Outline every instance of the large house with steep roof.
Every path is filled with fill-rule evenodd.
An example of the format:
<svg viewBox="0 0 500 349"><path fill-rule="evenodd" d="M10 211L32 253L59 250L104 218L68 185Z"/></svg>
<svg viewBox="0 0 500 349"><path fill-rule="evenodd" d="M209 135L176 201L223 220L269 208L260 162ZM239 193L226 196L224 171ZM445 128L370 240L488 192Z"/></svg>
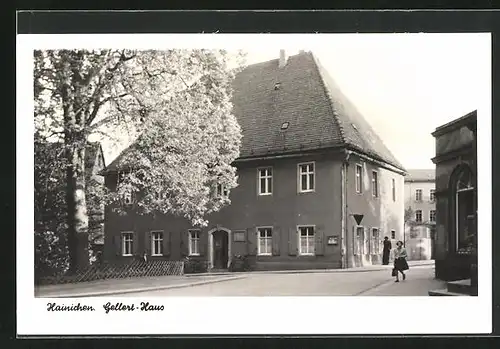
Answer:
<svg viewBox="0 0 500 349"><path fill-rule="evenodd" d="M243 133L240 157L233 163L238 172L238 186L229 192L231 204L208 217L209 225L205 228L194 227L183 217L166 216L116 215L108 207L106 211L105 258L113 260L124 260L145 251L151 259L162 258L177 260L187 257L207 262L210 269L226 269L236 256L245 256L254 270L333 268L345 268L380 263L383 236L392 236L402 240L404 207L404 169L352 103L346 98L315 56L310 51L287 57L282 49L278 59L248 66L235 77L233 99L234 111ZM105 171L107 185L112 188L117 182L120 160L119 156Z"/></svg>

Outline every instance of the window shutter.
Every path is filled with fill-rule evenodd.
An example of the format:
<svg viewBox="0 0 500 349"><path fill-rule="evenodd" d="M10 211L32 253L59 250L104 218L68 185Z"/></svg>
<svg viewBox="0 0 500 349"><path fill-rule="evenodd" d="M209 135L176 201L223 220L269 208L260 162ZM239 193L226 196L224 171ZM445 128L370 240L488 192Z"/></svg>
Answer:
<svg viewBox="0 0 500 349"><path fill-rule="evenodd" d="M179 233L181 234L180 245L181 255L182 257L190 255L189 254L189 232L187 231L183 231Z"/></svg>
<svg viewBox="0 0 500 349"><path fill-rule="evenodd" d="M353 235L352 233L353 239L354 255L359 255L360 253L360 243L359 239L357 235L357 227L353 227L352 232L353 230Z"/></svg>
<svg viewBox="0 0 500 349"><path fill-rule="evenodd" d="M205 254L206 248L207 242L208 244L207 233L202 230L200 230L199 235L199 252L200 256L204 256Z"/></svg>
<svg viewBox="0 0 500 349"><path fill-rule="evenodd" d="M298 251L297 243L298 237L298 233L296 229L294 228L290 228L289 231L288 237L289 255L293 256L297 255Z"/></svg>
<svg viewBox="0 0 500 349"><path fill-rule="evenodd" d="M324 255L324 231L322 226L317 226L314 233L315 233L315 255Z"/></svg>
<svg viewBox="0 0 500 349"><path fill-rule="evenodd" d="M122 250L121 235L117 235L113 236L113 243L115 247L115 252L117 256L121 256L122 254Z"/></svg>
<svg viewBox="0 0 500 349"><path fill-rule="evenodd" d="M272 233L272 255L275 256L279 256L280 254L280 231L279 227L274 227Z"/></svg>
<svg viewBox="0 0 500 349"><path fill-rule="evenodd" d="M253 256L257 254L257 236L256 229L254 228L248 228L247 231L247 237L248 245L247 243L248 251L248 255Z"/></svg>
<svg viewBox="0 0 500 349"><path fill-rule="evenodd" d="M133 234L133 238L132 245L133 253L135 256L140 255L141 255L142 257L143 253L140 253L139 248L139 234L138 232L134 232Z"/></svg>
<svg viewBox="0 0 500 349"><path fill-rule="evenodd" d="M144 235L144 249L147 255L152 255L153 250L152 252L151 239L151 232L147 231L146 231Z"/></svg>
<svg viewBox="0 0 500 349"><path fill-rule="evenodd" d="M168 256L170 255L171 245L171 233L169 232L164 232L163 235L163 254L164 256Z"/></svg>

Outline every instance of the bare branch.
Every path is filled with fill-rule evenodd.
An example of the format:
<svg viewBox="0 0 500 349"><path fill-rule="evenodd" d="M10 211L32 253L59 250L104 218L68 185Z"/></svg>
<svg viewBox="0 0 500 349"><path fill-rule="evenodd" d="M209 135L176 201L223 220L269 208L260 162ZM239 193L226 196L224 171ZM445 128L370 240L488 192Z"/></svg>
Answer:
<svg viewBox="0 0 500 349"><path fill-rule="evenodd" d="M95 119L99 110L104 104L113 99L117 99L122 98L128 95L127 93L124 93L117 96L110 96L100 101L95 103L92 111L88 118L87 117L86 124L88 126L92 125L91 124Z"/></svg>

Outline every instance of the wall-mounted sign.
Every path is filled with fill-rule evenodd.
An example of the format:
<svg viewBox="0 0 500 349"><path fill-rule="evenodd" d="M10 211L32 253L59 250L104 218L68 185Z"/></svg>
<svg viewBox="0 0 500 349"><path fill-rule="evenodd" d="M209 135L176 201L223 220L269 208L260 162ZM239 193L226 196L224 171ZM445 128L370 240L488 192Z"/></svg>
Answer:
<svg viewBox="0 0 500 349"><path fill-rule="evenodd" d="M245 231L235 231L233 233L235 243L236 242L245 242Z"/></svg>
<svg viewBox="0 0 500 349"><path fill-rule="evenodd" d="M338 236L336 235L334 236L328 236L328 237L327 241L328 245L338 245Z"/></svg>

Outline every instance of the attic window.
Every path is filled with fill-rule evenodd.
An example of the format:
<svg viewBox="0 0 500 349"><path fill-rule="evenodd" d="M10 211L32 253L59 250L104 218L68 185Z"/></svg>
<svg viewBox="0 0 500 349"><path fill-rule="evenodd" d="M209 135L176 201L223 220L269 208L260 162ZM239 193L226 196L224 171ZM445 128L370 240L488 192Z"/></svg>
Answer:
<svg viewBox="0 0 500 349"><path fill-rule="evenodd" d="M280 81L279 83L278 81L276 84L275 82L274 90L279 90L281 85Z"/></svg>
<svg viewBox="0 0 500 349"><path fill-rule="evenodd" d="M288 129L289 125L289 122L284 122L281 126L281 130L285 130Z"/></svg>

